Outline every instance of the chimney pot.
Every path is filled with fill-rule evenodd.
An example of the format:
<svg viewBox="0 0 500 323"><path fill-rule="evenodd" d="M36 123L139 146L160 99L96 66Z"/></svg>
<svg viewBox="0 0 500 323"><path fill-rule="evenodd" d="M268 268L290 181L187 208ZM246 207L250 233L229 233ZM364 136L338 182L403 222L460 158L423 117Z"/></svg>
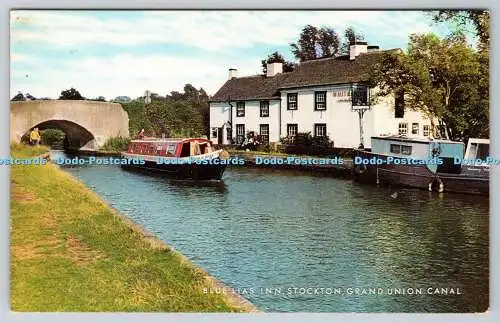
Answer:
<svg viewBox="0 0 500 323"><path fill-rule="evenodd" d="M230 80L237 77L238 75L238 70L234 68L230 68L229 71L228 80Z"/></svg>
<svg viewBox="0 0 500 323"><path fill-rule="evenodd" d="M353 60L362 53L367 53L368 51L367 47L367 42L361 41L353 41L355 42L351 42L349 48L349 52L350 60Z"/></svg>
<svg viewBox="0 0 500 323"><path fill-rule="evenodd" d="M268 77L272 77L278 74L283 72L283 64L278 62L274 63L268 63L267 66L267 71L266 76Z"/></svg>

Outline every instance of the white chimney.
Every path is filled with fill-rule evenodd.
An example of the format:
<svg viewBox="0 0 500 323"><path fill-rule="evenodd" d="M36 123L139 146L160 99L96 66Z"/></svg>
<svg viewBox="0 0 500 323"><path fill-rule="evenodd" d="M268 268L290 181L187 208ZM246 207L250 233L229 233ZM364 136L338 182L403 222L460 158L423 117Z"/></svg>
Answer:
<svg viewBox="0 0 500 323"><path fill-rule="evenodd" d="M238 73L237 69L231 68L230 67L229 72L228 79L231 80L232 78L236 78L238 76L237 73L238 75L237 71Z"/></svg>
<svg viewBox="0 0 500 323"><path fill-rule="evenodd" d="M362 53L367 53L368 51L367 47L367 42L356 41L356 42L350 44L350 48L349 52L350 56L350 60L353 60Z"/></svg>
<svg viewBox="0 0 500 323"><path fill-rule="evenodd" d="M283 64L278 62L274 63L268 63L267 66L267 72L266 76L269 77L275 76L275 75L283 72Z"/></svg>

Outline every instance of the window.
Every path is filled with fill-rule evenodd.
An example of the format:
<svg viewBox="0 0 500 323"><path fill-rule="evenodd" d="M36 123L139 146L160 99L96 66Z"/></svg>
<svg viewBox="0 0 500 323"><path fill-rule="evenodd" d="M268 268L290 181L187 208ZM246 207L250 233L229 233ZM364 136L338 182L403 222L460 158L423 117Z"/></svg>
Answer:
<svg viewBox="0 0 500 323"><path fill-rule="evenodd" d="M232 128L228 127L226 129L226 138L229 143L231 143L232 139Z"/></svg>
<svg viewBox="0 0 500 323"><path fill-rule="evenodd" d="M390 147L390 152L396 154L400 154L401 152L401 145L391 144Z"/></svg>
<svg viewBox="0 0 500 323"><path fill-rule="evenodd" d="M411 155L412 151L412 147L411 146L401 145L401 154L407 155Z"/></svg>
<svg viewBox="0 0 500 323"><path fill-rule="evenodd" d="M167 155L175 155L176 150L177 146L176 144L169 144L167 150Z"/></svg>
<svg viewBox="0 0 500 323"><path fill-rule="evenodd" d="M412 134L418 134L419 132L419 123L412 123Z"/></svg>
<svg viewBox="0 0 500 323"><path fill-rule="evenodd" d="M326 110L326 91L316 91L315 94L315 110Z"/></svg>
<svg viewBox="0 0 500 323"><path fill-rule="evenodd" d="M245 115L245 102L237 102L236 112L236 116L239 117L244 117Z"/></svg>
<svg viewBox="0 0 500 323"><path fill-rule="evenodd" d="M265 100L267 101L260 101L260 117L269 117L269 101Z"/></svg>
<svg viewBox="0 0 500 323"><path fill-rule="evenodd" d="M287 110L297 110L298 106L297 101L297 97L298 97L297 93L288 93L287 96Z"/></svg>
<svg viewBox="0 0 500 323"><path fill-rule="evenodd" d="M237 144L241 144L244 142L245 136L245 125L243 124L237 124L236 127L236 138Z"/></svg>
<svg viewBox="0 0 500 323"><path fill-rule="evenodd" d="M399 135L406 135L407 133L407 123L403 122L401 122L400 124L399 122L398 131Z"/></svg>
<svg viewBox="0 0 500 323"><path fill-rule="evenodd" d="M314 136L317 137L325 137L326 135L326 124L315 124L314 131Z"/></svg>
<svg viewBox="0 0 500 323"><path fill-rule="evenodd" d="M369 106L368 88L367 86L361 85L354 85L352 88L352 93L351 98L352 102L352 106Z"/></svg>
<svg viewBox="0 0 500 323"><path fill-rule="evenodd" d="M212 137L215 138L217 137L217 128L212 128Z"/></svg>
<svg viewBox="0 0 500 323"><path fill-rule="evenodd" d="M404 116L404 91L400 90L401 91L397 91L395 95L395 118L403 118Z"/></svg>
<svg viewBox="0 0 500 323"><path fill-rule="evenodd" d="M423 125L423 136L429 136L430 134L430 126L428 125Z"/></svg>
<svg viewBox="0 0 500 323"><path fill-rule="evenodd" d="M298 131L298 125L296 124L287 124L287 135L290 139L291 138L295 137Z"/></svg>
<svg viewBox="0 0 500 323"><path fill-rule="evenodd" d="M391 144L390 147L390 152L394 154L400 154L407 155L411 155L412 151L412 147L411 146L395 144Z"/></svg>
<svg viewBox="0 0 500 323"><path fill-rule="evenodd" d="M260 132L261 142L264 143L269 143L269 124L260 124Z"/></svg>

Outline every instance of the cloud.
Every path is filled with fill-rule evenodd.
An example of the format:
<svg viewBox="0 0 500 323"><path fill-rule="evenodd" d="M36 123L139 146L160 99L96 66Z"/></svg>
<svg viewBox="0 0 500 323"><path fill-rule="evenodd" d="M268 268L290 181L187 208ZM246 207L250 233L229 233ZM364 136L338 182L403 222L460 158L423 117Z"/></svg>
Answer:
<svg viewBox="0 0 500 323"><path fill-rule="evenodd" d="M119 95L140 96L146 89L163 94L175 90L181 90L186 82L205 89L210 94L214 94L227 78L227 68L238 67L240 76L260 73L260 61L275 48L285 48L297 39L301 29L307 24L318 26L332 26L340 33L350 24L363 33L372 33L368 39L384 47L383 42L389 39L394 43L406 44L409 33L427 31L431 28L421 12L366 11L129 11L22 11L11 11L11 95L21 91L35 95L57 97L61 90L74 86L85 96L94 97L101 95L111 98ZM72 56L71 51L80 53ZM137 49L143 50L137 55Z"/></svg>
<svg viewBox="0 0 500 323"><path fill-rule="evenodd" d="M121 95L127 95L133 97L141 96L146 89L163 95L175 90L181 90L186 83L190 83L197 87L202 87L209 93L215 93L227 78L227 69L221 69L220 66L224 65L224 61L208 61L201 58L194 59L153 54L139 57L128 54L122 54L105 59L92 57L81 60L63 62L55 68L50 65L37 66L34 72L35 65L13 65L11 95L18 91L29 92L35 96L49 96L53 98L58 97L61 91L70 87L76 87L84 96L93 97L101 95L111 98ZM250 60L241 60L240 70L242 75L249 74L260 68L258 61Z"/></svg>
<svg viewBox="0 0 500 323"><path fill-rule="evenodd" d="M249 47L255 44L286 45L295 40L302 27L307 24L334 26L338 29L344 29L347 25L358 24L368 28L375 25L383 32L393 35L398 34L407 37L407 31L417 26L422 29L421 17L410 12L399 15L381 11L203 11L166 11L148 12L138 15L134 12L118 12L113 16L101 18L87 14L77 14L61 11L13 11L11 19L12 39L18 42L44 42L56 46L81 46L87 44L127 45L134 44L138 45L150 43L188 44L201 49L215 51Z"/></svg>

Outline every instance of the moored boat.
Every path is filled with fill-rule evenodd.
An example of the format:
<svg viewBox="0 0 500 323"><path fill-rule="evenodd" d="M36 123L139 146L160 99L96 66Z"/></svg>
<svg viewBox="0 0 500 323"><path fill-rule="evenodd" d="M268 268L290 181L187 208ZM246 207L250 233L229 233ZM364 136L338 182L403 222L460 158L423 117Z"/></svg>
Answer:
<svg viewBox="0 0 500 323"><path fill-rule="evenodd" d="M372 144L371 150L358 149L354 162L354 177L356 181L378 184L413 187L440 192L446 191L450 192L485 195L489 195L489 174L490 164L487 162L489 158L489 140L470 138L468 144L467 149L464 154L464 144L460 142L439 139L425 138L412 138L404 136L375 136L371 138Z"/></svg>
<svg viewBox="0 0 500 323"><path fill-rule="evenodd" d="M224 150L214 150L211 141L203 138L146 138L142 139L132 140L129 144L127 151L121 153L123 158L127 158L129 162L121 166L124 168L142 170L158 173L177 179L186 180L221 180L226 167L229 154Z"/></svg>

